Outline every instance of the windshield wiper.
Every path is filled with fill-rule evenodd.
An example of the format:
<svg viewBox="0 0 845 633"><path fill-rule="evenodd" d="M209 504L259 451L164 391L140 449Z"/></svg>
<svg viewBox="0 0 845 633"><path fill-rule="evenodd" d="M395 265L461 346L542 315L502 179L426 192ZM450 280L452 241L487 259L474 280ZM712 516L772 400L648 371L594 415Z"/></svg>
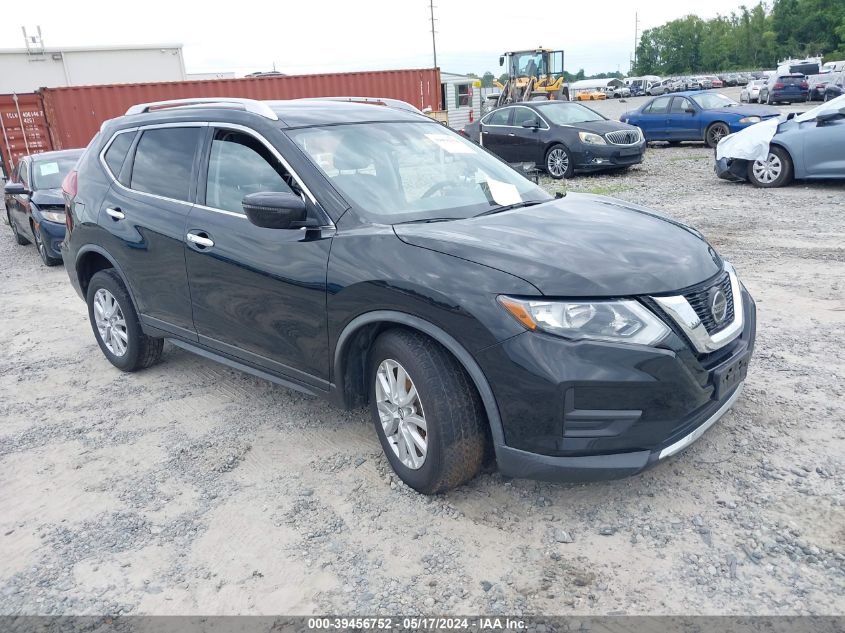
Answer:
<svg viewBox="0 0 845 633"><path fill-rule="evenodd" d="M435 218L426 218L411 220L395 223L396 225L400 224L417 223L428 223L443 222L456 220L467 219L462 217L439 217Z"/></svg>
<svg viewBox="0 0 845 633"><path fill-rule="evenodd" d="M540 204L545 201L533 200L523 201L513 204L496 207L479 213L471 217L480 217L494 214L506 211Z"/></svg>

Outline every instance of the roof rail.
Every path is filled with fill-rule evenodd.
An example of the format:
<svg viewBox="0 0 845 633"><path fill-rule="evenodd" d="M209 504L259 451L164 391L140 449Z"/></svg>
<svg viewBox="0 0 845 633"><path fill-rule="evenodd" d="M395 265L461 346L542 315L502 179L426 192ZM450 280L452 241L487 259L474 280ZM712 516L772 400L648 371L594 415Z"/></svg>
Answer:
<svg viewBox="0 0 845 633"><path fill-rule="evenodd" d="M299 98L298 101L303 101L307 100L314 101L321 101L325 100L336 101L341 101L355 103L364 103L385 106L412 112L419 114L423 114L420 110L408 102L397 99L390 98L374 97L338 96L325 96L323 97L317 97Z"/></svg>
<svg viewBox="0 0 845 633"><path fill-rule="evenodd" d="M278 116L265 102L244 98L222 97L203 97L199 98L179 99L153 102L133 105L126 111L125 115L136 115L159 109L196 107L237 107L247 112L253 113L272 120L278 120Z"/></svg>

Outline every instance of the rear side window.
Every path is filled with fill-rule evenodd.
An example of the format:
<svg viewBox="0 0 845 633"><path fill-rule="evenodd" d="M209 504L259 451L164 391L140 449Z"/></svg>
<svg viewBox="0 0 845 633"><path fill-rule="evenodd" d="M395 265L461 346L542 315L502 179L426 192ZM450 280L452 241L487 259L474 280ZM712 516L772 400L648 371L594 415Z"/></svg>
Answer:
<svg viewBox="0 0 845 633"><path fill-rule="evenodd" d="M645 110L644 112L648 114L663 114L667 113L669 106L672 97L659 97L652 102Z"/></svg>
<svg viewBox="0 0 845 633"><path fill-rule="evenodd" d="M121 133L116 136L109 147L104 156L106 164L114 177L117 178L120 174L121 169L135 136L133 133Z"/></svg>
<svg viewBox="0 0 845 633"><path fill-rule="evenodd" d="M202 128L198 127L188 127L182 128L170 127L144 131L137 146L131 176L130 187L135 190L183 201L188 201L191 181L192 167L196 149Z"/></svg>
<svg viewBox="0 0 845 633"><path fill-rule="evenodd" d="M494 111L484 122L487 125L495 125L504 126L508 124L508 119L510 114L511 108L506 108Z"/></svg>

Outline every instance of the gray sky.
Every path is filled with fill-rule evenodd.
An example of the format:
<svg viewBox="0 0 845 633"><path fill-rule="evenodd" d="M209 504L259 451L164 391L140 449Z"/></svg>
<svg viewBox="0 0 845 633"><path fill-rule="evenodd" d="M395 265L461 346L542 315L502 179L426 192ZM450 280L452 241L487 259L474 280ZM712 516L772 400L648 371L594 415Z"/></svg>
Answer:
<svg viewBox="0 0 845 633"><path fill-rule="evenodd" d="M268 70L274 61L279 71L291 74L432 66L428 0L277 0L273 1L241 0L219 5L213 0L201 3L155 0L129 4L110 2L38 0L17 11L7 11L0 15L0 47L22 47L21 19L28 28L41 25L46 46L182 43L187 72L234 71L239 75L256 70ZM502 51L541 46L566 50L566 69L573 72L583 67L588 74L614 70L627 71L634 41L634 11L639 13L641 30L693 12L705 18L738 10L737 0L641 0L637 3L624 0L554 0L537 3L508 0L435 0L438 58L441 70L460 73L492 71L499 75L498 56Z"/></svg>

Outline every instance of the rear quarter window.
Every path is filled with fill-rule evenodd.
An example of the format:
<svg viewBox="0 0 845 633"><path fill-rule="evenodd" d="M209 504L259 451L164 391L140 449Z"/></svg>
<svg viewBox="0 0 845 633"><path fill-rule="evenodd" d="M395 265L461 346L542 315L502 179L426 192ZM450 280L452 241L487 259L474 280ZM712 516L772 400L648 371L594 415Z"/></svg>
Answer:
<svg viewBox="0 0 845 633"><path fill-rule="evenodd" d="M135 133L120 133L115 136L104 155L104 159L113 177L118 178L121 172L122 167L135 136Z"/></svg>

